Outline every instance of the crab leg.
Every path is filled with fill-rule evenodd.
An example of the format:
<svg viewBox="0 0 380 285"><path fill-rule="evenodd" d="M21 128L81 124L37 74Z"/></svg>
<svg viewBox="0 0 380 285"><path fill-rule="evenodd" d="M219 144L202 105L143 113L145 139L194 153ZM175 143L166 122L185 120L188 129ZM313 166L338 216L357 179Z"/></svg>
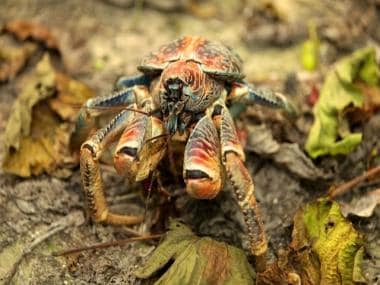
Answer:
<svg viewBox="0 0 380 285"><path fill-rule="evenodd" d="M274 108L282 108L288 113L292 115L296 114L296 110L293 104L281 93L272 91L272 90L260 88L255 88L253 85L245 83L233 83L230 93L228 94L228 98L233 102L241 102L249 105L257 103L266 106Z"/></svg>
<svg viewBox="0 0 380 285"><path fill-rule="evenodd" d="M198 121L190 136L186 145L184 160L183 176L186 183L186 190L189 194L189 195L198 199L212 199L217 195L222 187L220 154L220 145L217 131L211 118L207 115Z"/></svg>
<svg viewBox="0 0 380 285"><path fill-rule="evenodd" d="M136 85L140 85L149 86L150 82L151 84L152 79L151 77L143 74L144 75L127 76L123 76L118 79L115 85L115 86L117 89L126 88L132 87Z"/></svg>
<svg viewBox="0 0 380 285"><path fill-rule="evenodd" d="M128 88L112 93L111 95L104 97L98 97L92 98L86 101L80 110L78 115L71 145L72 149L77 149L83 141L87 138L90 133L95 127L95 118L101 115L109 113L114 112L114 107L120 110L124 107L128 106L136 102L136 88Z"/></svg>
<svg viewBox="0 0 380 285"><path fill-rule="evenodd" d="M227 175L232 185L239 205L242 211L247 228L252 253L256 256L261 256L265 255L267 248L267 241L259 208L254 195L254 185L250 175L243 162L245 159L244 152L239 142L232 118L227 108L223 105L215 105L213 116L214 121L220 132L221 146L222 161L226 170Z"/></svg>
<svg viewBox="0 0 380 285"><path fill-rule="evenodd" d="M109 211L104 194L104 187L99 167L99 163L98 161L104 149L119 136L123 130L129 123L134 114L132 111L124 111L120 113L105 127L97 132L81 146L80 163L82 182L88 205L90 209L93 220L97 222L104 222L114 224L130 225L142 222L143 216L134 216L120 215L109 212Z"/></svg>

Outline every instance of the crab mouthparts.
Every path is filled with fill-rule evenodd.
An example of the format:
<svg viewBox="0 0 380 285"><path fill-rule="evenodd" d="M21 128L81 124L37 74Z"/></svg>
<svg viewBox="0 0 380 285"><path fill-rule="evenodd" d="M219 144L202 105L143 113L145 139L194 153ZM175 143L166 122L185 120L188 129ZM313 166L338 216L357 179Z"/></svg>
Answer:
<svg viewBox="0 0 380 285"><path fill-rule="evenodd" d="M178 129L182 134L186 127L186 124L182 123L181 116L180 116L183 111L185 105L185 101L179 101L175 102L167 102L168 111L168 115L166 119L166 128L169 132L170 134L174 134Z"/></svg>

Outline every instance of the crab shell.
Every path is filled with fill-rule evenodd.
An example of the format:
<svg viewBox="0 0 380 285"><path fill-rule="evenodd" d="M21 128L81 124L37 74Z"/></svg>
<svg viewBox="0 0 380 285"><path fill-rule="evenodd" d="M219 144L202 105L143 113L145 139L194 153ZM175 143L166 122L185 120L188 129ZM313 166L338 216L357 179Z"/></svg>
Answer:
<svg viewBox="0 0 380 285"><path fill-rule="evenodd" d="M138 70L146 74L157 75L171 63L180 60L189 61L193 61L199 64L202 70L206 73L218 79L230 82L241 80L244 76L241 72L242 66L242 60L233 50L226 46L219 43L210 41L200 37L184 36L184 37L162 46L155 52L153 52L144 57L141 63L138 67Z"/></svg>

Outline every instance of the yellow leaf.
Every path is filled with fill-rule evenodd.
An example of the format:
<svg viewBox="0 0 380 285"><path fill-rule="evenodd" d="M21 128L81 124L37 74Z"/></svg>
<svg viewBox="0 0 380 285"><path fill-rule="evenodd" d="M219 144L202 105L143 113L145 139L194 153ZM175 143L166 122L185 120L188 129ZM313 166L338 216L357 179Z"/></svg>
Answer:
<svg viewBox="0 0 380 285"><path fill-rule="evenodd" d="M309 279L312 284L343 284L345 285L356 284L357 276L361 276L361 260L363 252L364 241L361 236L343 216L337 203L325 199L321 199L316 202L310 204L296 213L294 220L293 240L291 246L298 254L299 261L303 266L303 271L301 275L301 280Z"/></svg>
<svg viewBox="0 0 380 285"><path fill-rule="evenodd" d="M45 172L54 176L66 177L71 174L70 170L77 162L77 158L69 152L70 124L62 119L72 120L77 111L70 102L81 104L90 96L92 96L92 91L85 85L56 72L50 63L49 56L45 55L25 82L19 96L13 106L6 128L5 135L6 154L3 163L3 168L5 172L24 177L28 177L32 175L39 175ZM61 109L50 100L57 103ZM57 95L57 100L52 96ZM55 110L52 105L57 107Z"/></svg>

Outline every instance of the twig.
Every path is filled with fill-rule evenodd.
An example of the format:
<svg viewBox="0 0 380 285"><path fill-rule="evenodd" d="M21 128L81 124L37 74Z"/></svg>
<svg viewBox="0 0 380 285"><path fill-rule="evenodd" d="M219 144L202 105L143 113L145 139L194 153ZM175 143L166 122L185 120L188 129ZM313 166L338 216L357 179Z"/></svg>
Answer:
<svg viewBox="0 0 380 285"><path fill-rule="evenodd" d="M352 188L363 182L369 178L373 176L378 175L380 174L380 165L379 165L365 172L361 175L356 177L351 180L331 189L327 195L331 198L336 198L336 197L345 193Z"/></svg>
<svg viewBox="0 0 380 285"><path fill-rule="evenodd" d="M25 257L29 254L40 244L49 238L58 233L66 228L71 226L78 225L84 222L83 212L79 211L75 211L60 219L56 222L51 225L44 233L36 237L30 244L25 247L20 255L7 274L4 279L4 284L9 284L13 278L16 273L19 266Z"/></svg>
<svg viewBox="0 0 380 285"><path fill-rule="evenodd" d="M51 254L54 256L59 256L71 254L83 251L95 249L99 249L106 248L114 246L121 246L137 241L142 241L161 238L164 234L157 234L155 235L150 235L146 236L134 237L126 239L112 241L101 243L93 244L93 245L76 248L54 252Z"/></svg>

